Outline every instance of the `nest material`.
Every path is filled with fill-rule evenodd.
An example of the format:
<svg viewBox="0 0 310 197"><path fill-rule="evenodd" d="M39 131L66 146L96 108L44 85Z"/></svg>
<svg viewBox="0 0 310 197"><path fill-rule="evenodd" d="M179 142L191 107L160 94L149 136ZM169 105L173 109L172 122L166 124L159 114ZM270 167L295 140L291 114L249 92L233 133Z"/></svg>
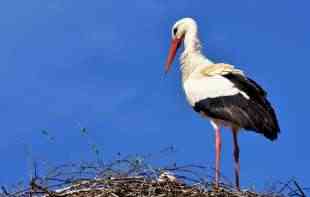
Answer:
<svg viewBox="0 0 310 197"><path fill-rule="evenodd" d="M212 176L208 176L209 171L207 167L195 165L178 166L175 164L169 167L161 168L155 168L151 166L139 157L128 157L128 158L117 160L108 164L100 165L89 163L60 165L47 171L48 173L44 176L39 176L36 169L34 178L26 186L11 192L2 186L0 193L0 197L291 197L295 196L304 197L306 192L309 188L304 188L298 185L297 181L293 179L285 183L277 183L267 192L257 192L250 190L237 191L233 185L229 182L221 183L219 187L215 189Z"/></svg>
<svg viewBox="0 0 310 197"><path fill-rule="evenodd" d="M182 182L166 180L162 181L147 180L143 177L126 177L120 178L87 180L79 181L69 186L53 191L51 191L35 183L32 183L32 188L27 195L50 197L249 197L272 196L276 196L274 195L260 194L248 191L237 191L232 188L228 188L224 185L219 188L206 191L201 185L194 185L190 186Z"/></svg>

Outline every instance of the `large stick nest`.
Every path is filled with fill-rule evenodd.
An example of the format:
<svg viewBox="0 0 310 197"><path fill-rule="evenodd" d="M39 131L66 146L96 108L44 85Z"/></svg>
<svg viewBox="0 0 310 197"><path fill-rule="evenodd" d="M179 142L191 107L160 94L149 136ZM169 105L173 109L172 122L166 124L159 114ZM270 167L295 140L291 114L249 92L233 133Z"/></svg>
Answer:
<svg viewBox="0 0 310 197"><path fill-rule="evenodd" d="M199 185L190 186L180 182L167 180L163 181L153 181L147 180L142 177L122 177L124 178L108 179L86 180L75 183L67 187L54 191L49 191L48 189L33 183L32 188L32 193L40 194L44 196L65 197L63 196L80 197L84 196L95 197L156 197L171 197L175 196L180 197L205 197L216 196L239 197L244 196L251 197L264 196L254 192L248 191L240 192L236 191L231 188L224 187L220 187L219 189L210 190L208 191Z"/></svg>
<svg viewBox="0 0 310 197"><path fill-rule="evenodd" d="M221 183L219 188L215 188L213 182L213 177L207 174L213 174L212 169L203 166L193 165L181 166L173 165L169 167L161 168L154 168L147 164L142 157L130 157L117 160L109 164L88 164L90 163L64 165L49 169L45 176L39 176L36 169L33 179L22 190L16 191L10 191L2 186L2 193L0 193L0 197L275 197L306 196L305 192L308 188L302 188L295 180L291 180L285 183L277 183L267 191L263 192L256 192L251 189L237 191L232 184L222 178L223 182Z"/></svg>

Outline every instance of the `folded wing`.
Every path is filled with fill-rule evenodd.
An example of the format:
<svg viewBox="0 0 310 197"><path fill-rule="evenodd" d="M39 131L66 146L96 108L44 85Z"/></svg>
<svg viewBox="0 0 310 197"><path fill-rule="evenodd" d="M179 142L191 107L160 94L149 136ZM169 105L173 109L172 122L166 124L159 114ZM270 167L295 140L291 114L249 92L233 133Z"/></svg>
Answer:
<svg viewBox="0 0 310 197"><path fill-rule="evenodd" d="M209 117L227 121L247 130L251 130L262 134L270 140L275 140L280 130L278 124L277 118L273 109L266 97L266 91L253 80L246 77L242 71L234 68L232 65L224 64L215 64L200 71L204 77L191 80L185 84L185 90L192 104L195 111L199 112L203 112Z"/></svg>

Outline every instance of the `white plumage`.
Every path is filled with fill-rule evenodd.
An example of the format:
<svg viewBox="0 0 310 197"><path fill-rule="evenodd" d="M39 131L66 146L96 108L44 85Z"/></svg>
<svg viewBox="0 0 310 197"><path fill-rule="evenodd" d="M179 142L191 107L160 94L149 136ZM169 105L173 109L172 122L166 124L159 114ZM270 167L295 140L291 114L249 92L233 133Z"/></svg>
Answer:
<svg viewBox="0 0 310 197"><path fill-rule="evenodd" d="M235 87L235 85L227 79L223 77L220 75L214 75L216 76L207 77L203 76L199 77L195 77L189 76L189 79L184 82L183 86L187 99L191 106L193 106L198 102L204 99L210 98L214 98L224 96L231 96L240 93L246 98L248 99L249 97L247 94Z"/></svg>

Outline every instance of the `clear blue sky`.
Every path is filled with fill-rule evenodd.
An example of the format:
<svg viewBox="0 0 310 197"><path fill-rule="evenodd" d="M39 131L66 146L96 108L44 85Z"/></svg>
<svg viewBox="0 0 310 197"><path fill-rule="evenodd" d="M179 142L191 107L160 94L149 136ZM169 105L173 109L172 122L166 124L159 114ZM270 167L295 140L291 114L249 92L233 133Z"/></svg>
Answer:
<svg viewBox="0 0 310 197"><path fill-rule="evenodd" d="M145 1L95 0L91 1L73 0L55 0L51 1L33 0L21 1L13 0L0 2L0 112L1 122L0 155L0 184L10 184L29 177L29 157L54 164L64 163L70 161L88 160L93 158L88 143L96 143L101 148L104 158L109 161L118 152L125 154L156 152L170 145L174 145L178 151L171 157L180 163L214 164L214 133L209 123L194 113L187 103L181 87L179 65L175 62L171 73L163 80L163 67L170 42L170 28L177 19L190 16L198 21L203 50L212 60L236 65L258 82L269 92L269 98L275 107L281 127L281 134L278 140L273 143L261 136L251 132L240 134L241 158L241 182L243 186L253 186L261 187L271 182L296 177L307 186L310 182L309 169L310 164L309 151L310 132L306 124L308 120L310 94L308 89L310 66L308 60L310 48L309 2L303 1L276 0L214 1L176 1L154 0ZM233 173L231 133L224 129L223 134L223 173L233 180ZM90 133L90 138L81 137L79 127L86 127ZM40 132L45 129L56 139L52 143Z"/></svg>

